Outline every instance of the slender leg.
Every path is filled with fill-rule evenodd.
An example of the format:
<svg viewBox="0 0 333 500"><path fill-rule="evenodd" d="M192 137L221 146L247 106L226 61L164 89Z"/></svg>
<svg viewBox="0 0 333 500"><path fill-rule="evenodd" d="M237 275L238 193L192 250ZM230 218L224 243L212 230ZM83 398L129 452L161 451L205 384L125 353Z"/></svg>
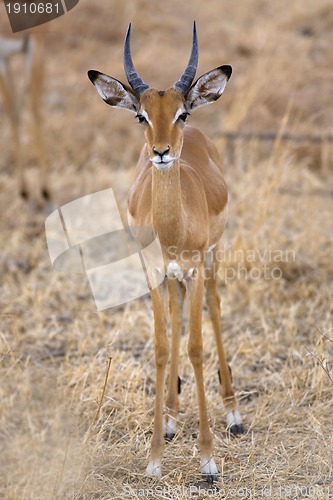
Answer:
<svg viewBox="0 0 333 500"><path fill-rule="evenodd" d="M13 88L14 83L12 77L11 79L9 64L4 61L0 61L0 89L3 95L5 109L7 113L10 123L14 149L14 155L16 170L19 177L19 186L21 195L25 198L28 198L28 193L25 178L22 161L20 138L20 119L18 107L18 104L15 100L15 93Z"/></svg>
<svg viewBox="0 0 333 500"><path fill-rule="evenodd" d="M33 131L35 143L37 147L38 160L40 171L40 187L42 196L47 200L50 196L50 191L48 186L47 171L47 165L44 141L42 104L44 67L43 60L43 48L42 43L37 43L35 42L31 50L30 86L31 100L31 107L33 119Z"/></svg>
<svg viewBox="0 0 333 500"><path fill-rule="evenodd" d="M151 295L153 308L155 333L154 339L155 343L156 382L155 410L154 419L154 426L151 444L150 460L146 470L149 475L157 476L161 476L161 462L165 444L163 434L163 417L164 395L165 373L169 355L169 345L166 328L165 299L164 286L163 284L151 291Z"/></svg>
<svg viewBox="0 0 333 500"><path fill-rule="evenodd" d="M164 429L164 434L167 441L171 441L175 434L177 426L177 419L179 407L178 395L179 385L178 369L179 363L179 352L180 340L183 324L183 306L186 287L176 279L168 279L169 303L171 319L172 338L171 343L171 352L170 367L168 383L168 389L166 402L167 412L167 416Z"/></svg>
<svg viewBox="0 0 333 500"><path fill-rule="evenodd" d="M237 403L234 390L232 384L231 372L227 362L221 334L220 315L220 298L217 290L216 281L217 262L213 261L210 268L206 269L206 277L207 301L216 341L219 364L219 378L221 386L221 395L227 412L227 424L230 431L234 434L238 434L243 432L242 418L237 410Z"/></svg>
<svg viewBox="0 0 333 500"><path fill-rule="evenodd" d="M202 308L204 283L203 274L201 268L195 277L190 279L188 285L190 314L189 319L189 333L188 352L194 371L197 390L199 409L199 444L201 455L201 471L207 481L212 482L217 479L218 470L213 457L212 436L209 427L206 404L203 376L203 354L202 331Z"/></svg>

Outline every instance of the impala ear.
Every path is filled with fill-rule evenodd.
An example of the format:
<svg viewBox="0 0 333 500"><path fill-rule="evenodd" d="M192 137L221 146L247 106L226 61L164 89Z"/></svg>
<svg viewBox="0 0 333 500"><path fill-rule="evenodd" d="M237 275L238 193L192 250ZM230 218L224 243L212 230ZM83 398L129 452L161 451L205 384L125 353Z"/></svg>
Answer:
<svg viewBox="0 0 333 500"><path fill-rule="evenodd" d="M132 91L119 81L107 75L91 69L88 73L88 77L95 86L98 93L106 103L114 107L123 108L136 113L139 108L139 99Z"/></svg>
<svg viewBox="0 0 333 500"><path fill-rule="evenodd" d="M221 96L232 73L232 66L224 65L210 71L201 76L191 87L186 96L186 103L188 108L193 110L200 106L214 102Z"/></svg>

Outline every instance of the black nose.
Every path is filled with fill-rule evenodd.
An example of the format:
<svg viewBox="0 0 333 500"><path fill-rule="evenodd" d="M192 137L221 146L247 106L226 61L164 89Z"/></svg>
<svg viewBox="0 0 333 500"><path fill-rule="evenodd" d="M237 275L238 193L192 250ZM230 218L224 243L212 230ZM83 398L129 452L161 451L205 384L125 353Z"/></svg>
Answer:
<svg viewBox="0 0 333 500"><path fill-rule="evenodd" d="M153 148L153 152L157 155L161 156L162 157L170 151L170 147L168 146L165 150L161 151L157 150L154 146Z"/></svg>

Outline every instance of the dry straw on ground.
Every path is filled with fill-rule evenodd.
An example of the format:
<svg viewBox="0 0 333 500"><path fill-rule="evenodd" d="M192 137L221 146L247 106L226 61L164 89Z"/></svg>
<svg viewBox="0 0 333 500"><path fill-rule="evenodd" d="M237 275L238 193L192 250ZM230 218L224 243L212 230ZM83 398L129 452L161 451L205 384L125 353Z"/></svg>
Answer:
<svg viewBox="0 0 333 500"><path fill-rule="evenodd" d="M232 64L235 72L221 101L191 116L192 124L198 124L214 139L224 160L230 193L230 221L225 237L226 259L221 285L223 333L247 433L236 439L229 439L225 429L225 413L218 391L217 364L211 326L204 311L205 378L211 427L214 435L217 464L222 474L218 492L201 491L201 498L333 498L332 441L333 286L333 197L332 144L325 139L317 143L282 141L282 134L324 136L332 134L333 11L330 0L303 0L272 2L267 0L192 2L155 2L144 0L125 2L83 0L71 13L49 25L47 36L47 73L45 98L46 136L55 204L59 205L91 192L112 186L124 209L136 158L141 145L142 131L129 115L102 105L85 74L93 67L123 80L121 46L128 21L133 22L133 52L140 74L152 85L161 89L175 82L187 62L193 17L197 20L200 42L199 74L221 64ZM173 442L166 447L163 479L153 480L144 477L152 428L154 389L153 327L150 298L144 298L118 309L97 313L85 277L58 274L51 269L44 236L45 214L19 199L12 166L9 129L0 106L1 311L0 316L0 497L7 499L52 499L189 498L198 480L199 455L196 442L198 415L193 373L186 355L186 338L182 338L180 374L183 380L179 432ZM24 110L26 164L32 191L36 191L37 174L29 132L29 114ZM226 140L223 131L241 133L278 132L275 142L240 138ZM104 393L103 388L110 356L112 360ZM19 60L13 69L20 71Z"/></svg>

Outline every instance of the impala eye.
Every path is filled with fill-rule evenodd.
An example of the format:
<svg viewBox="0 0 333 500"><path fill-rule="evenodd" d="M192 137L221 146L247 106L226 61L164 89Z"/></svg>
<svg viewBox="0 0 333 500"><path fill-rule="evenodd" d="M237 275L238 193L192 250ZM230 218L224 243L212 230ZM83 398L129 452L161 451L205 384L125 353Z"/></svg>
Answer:
<svg viewBox="0 0 333 500"><path fill-rule="evenodd" d="M187 118L189 114L190 113L185 112L180 115L179 116L177 119L177 121L179 121L186 122Z"/></svg>
<svg viewBox="0 0 333 500"><path fill-rule="evenodd" d="M141 114L137 114L136 117L137 118L139 123L142 124L148 124L148 122L146 118L142 115Z"/></svg>

